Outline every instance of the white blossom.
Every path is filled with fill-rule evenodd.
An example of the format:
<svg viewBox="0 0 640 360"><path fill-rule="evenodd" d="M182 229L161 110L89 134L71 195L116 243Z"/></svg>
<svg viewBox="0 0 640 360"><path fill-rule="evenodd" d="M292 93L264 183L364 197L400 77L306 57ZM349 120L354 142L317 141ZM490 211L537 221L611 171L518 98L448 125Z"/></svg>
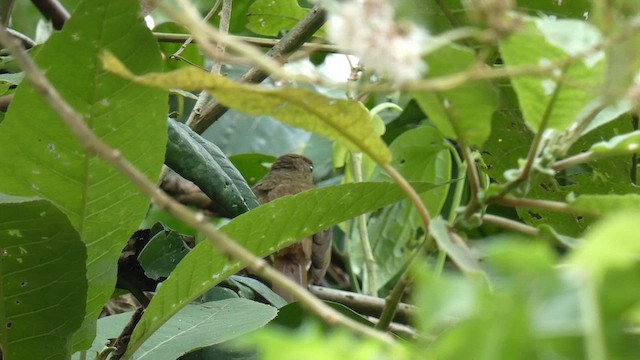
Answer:
<svg viewBox="0 0 640 360"><path fill-rule="evenodd" d="M428 36L426 31L413 24L407 23L397 24L394 20L394 9L388 0L365 0L363 1L349 1L340 5L337 11L330 13L328 19L328 38L344 51L359 57L363 64L375 71L386 75L393 81L400 84L419 79L427 69L427 65L423 62L422 58L425 48L424 44Z"/></svg>

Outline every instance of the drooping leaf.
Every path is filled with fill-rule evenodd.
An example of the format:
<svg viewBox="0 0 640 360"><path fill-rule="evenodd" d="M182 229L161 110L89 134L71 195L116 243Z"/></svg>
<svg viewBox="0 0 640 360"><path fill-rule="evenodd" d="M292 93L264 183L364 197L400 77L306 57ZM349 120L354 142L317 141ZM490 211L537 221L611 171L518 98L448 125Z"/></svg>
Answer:
<svg viewBox="0 0 640 360"><path fill-rule="evenodd" d="M95 322L114 289L117 260L130 235L136 230L147 209L148 199L139 193L131 182L98 156L87 155L78 141L28 82L22 82L17 92L5 119L0 125L0 168L4 170L0 180L0 191L17 195L37 195L50 200L66 214L87 246L87 277L89 281L85 321L75 340L74 350L89 346L95 330ZM133 84L101 69L98 58L100 51L106 49L126 59L127 66L142 72L160 70L160 59L156 41L138 14L138 3L127 0L83 1L62 31L51 36L35 59L62 96L85 120L94 133L119 151L149 178L155 181L162 166L166 136L166 92ZM71 59L60 54L73 54Z"/></svg>
<svg viewBox="0 0 640 360"><path fill-rule="evenodd" d="M361 104L345 100L328 98L310 90L298 88L267 88L262 86L238 83L224 77L193 68L187 68L167 73L153 73L137 76L132 73L112 54L105 52L102 57L104 67L110 71L136 83L163 88L177 87L189 90L206 89L221 103L228 107L252 115L269 115L287 124L320 134L345 145L352 150L364 152L380 164L390 162L391 156L386 146L375 132L368 111Z"/></svg>
<svg viewBox="0 0 640 360"><path fill-rule="evenodd" d="M168 166L185 178L192 181L219 206L225 210L226 215L233 217L245 212L258 205L256 197L240 174L216 145L205 140L185 125L169 120L169 139L167 146L166 162Z"/></svg>
<svg viewBox="0 0 640 360"><path fill-rule="evenodd" d="M358 183L325 187L277 199L250 211L235 218L220 229L238 243L258 256L265 256L293 243L297 240L357 215L371 211L399 200L403 197L402 192L394 183ZM210 241L202 241L178 265L169 278L162 285L133 333L128 351L134 351L161 325L181 308L195 298L224 279L242 268L239 262L231 261L217 250ZM435 187L434 185L421 183L414 186L417 191L421 192Z"/></svg>
<svg viewBox="0 0 640 360"><path fill-rule="evenodd" d="M145 342L145 344L132 355L132 359L174 360L187 353L197 349L221 343L239 337L264 326L276 316L277 310L273 307L245 299L228 299L200 304L190 304L176 314ZM131 313L124 313L103 318L98 321L98 331L96 339L88 353L90 357L97 352L102 351L107 340L118 336L131 317ZM73 359L80 359L76 354Z"/></svg>
<svg viewBox="0 0 640 360"><path fill-rule="evenodd" d="M2 249L0 256L0 323L4 329L0 333L0 346L5 359L67 359L71 353L71 337L83 322L87 292L86 265L86 248L79 235L64 214L49 202L44 200L22 202L0 203L0 242Z"/></svg>
<svg viewBox="0 0 640 360"><path fill-rule="evenodd" d="M600 32L586 21L525 17L520 28L500 44L500 50L507 67L512 66L548 66L555 64L556 68L548 76L525 76L512 78L512 82L518 97L525 121L533 131L538 131L547 117L546 128L564 131L575 121L584 108L598 98L598 92L605 70L604 53L593 48L601 41ZM560 64L571 57L579 57L568 64Z"/></svg>
<svg viewBox="0 0 640 360"><path fill-rule="evenodd" d="M489 81L470 81L455 89L438 92L415 92L411 94L431 121L445 137L464 140L465 144L480 146L487 140L491 131L491 118L498 104L496 91ZM457 72L467 71L476 63L475 54L472 50L450 45L428 55L424 60L429 66L428 77L442 76Z"/></svg>

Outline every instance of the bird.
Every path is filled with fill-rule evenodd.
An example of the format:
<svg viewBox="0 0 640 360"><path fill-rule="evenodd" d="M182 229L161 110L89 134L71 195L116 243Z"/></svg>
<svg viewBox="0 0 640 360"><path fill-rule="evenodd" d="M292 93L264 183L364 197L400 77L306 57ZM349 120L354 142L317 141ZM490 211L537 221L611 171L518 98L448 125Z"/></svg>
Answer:
<svg viewBox="0 0 640 360"><path fill-rule="evenodd" d="M279 271L306 289L310 281L315 284L319 283L324 277L331 259L332 234L330 227L320 232L304 238L293 244L276 252L273 257L272 265ZM269 171L252 189L261 205L287 195L291 195L310 190L315 187L312 175L313 167L312 161L305 156L294 154L286 154L276 159ZM279 295L289 303L294 301L293 297L285 291L277 286L272 286L272 290Z"/></svg>

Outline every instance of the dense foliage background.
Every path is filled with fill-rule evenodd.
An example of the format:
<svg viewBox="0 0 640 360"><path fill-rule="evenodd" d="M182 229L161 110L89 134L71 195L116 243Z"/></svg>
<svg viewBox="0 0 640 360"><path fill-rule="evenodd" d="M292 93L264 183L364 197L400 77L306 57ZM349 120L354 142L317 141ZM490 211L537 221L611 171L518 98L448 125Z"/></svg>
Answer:
<svg viewBox="0 0 640 360"><path fill-rule="evenodd" d="M226 358L298 359L302 358L479 359L635 359L640 352L638 336L640 321L640 235L635 226L640 213L637 173L640 36L640 3L634 0L369 0L358 2L278 0L141 2L126 0L65 0L34 2L3 1L0 8L0 210L0 348L5 359L76 358L193 359ZM258 259L329 226L334 226L334 259L324 283L296 295L300 303L287 304L264 284L281 281L258 266ZM284 153L301 153L314 160L314 177L320 188L259 207L249 188L267 172L265 165ZM51 84L36 81L38 75L7 35L7 27ZM156 191L146 178L194 210L189 213ZM145 313L115 310L124 293L127 311L141 304ZM255 255L226 245L230 239Z"/></svg>

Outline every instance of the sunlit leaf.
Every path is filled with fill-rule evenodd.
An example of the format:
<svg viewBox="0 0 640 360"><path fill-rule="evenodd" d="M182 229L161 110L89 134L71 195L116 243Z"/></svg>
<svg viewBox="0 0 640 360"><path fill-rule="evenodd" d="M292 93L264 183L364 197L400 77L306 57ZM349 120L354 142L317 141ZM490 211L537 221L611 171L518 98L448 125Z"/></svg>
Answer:
<svg viewBox="0 0 640 360"><path fill-rule="evenodd" d="M154 73L138 76L134 75L112 54L105 52L102 57L104 67L110 71L134 82L145 85L164 88L182 88L187 90L206 89L221 103L226 106L248 114L257 115L268 115L287 124L320 134L341 143L353 150L362 151L380 163L387 163L391 158L390 152L375 131L368 112L361 104L346 100L328 98L312 91L300 88L269 88L257 85L237 83L225 77L209 73L193 68L186 68L168 73Z"/></svg>

